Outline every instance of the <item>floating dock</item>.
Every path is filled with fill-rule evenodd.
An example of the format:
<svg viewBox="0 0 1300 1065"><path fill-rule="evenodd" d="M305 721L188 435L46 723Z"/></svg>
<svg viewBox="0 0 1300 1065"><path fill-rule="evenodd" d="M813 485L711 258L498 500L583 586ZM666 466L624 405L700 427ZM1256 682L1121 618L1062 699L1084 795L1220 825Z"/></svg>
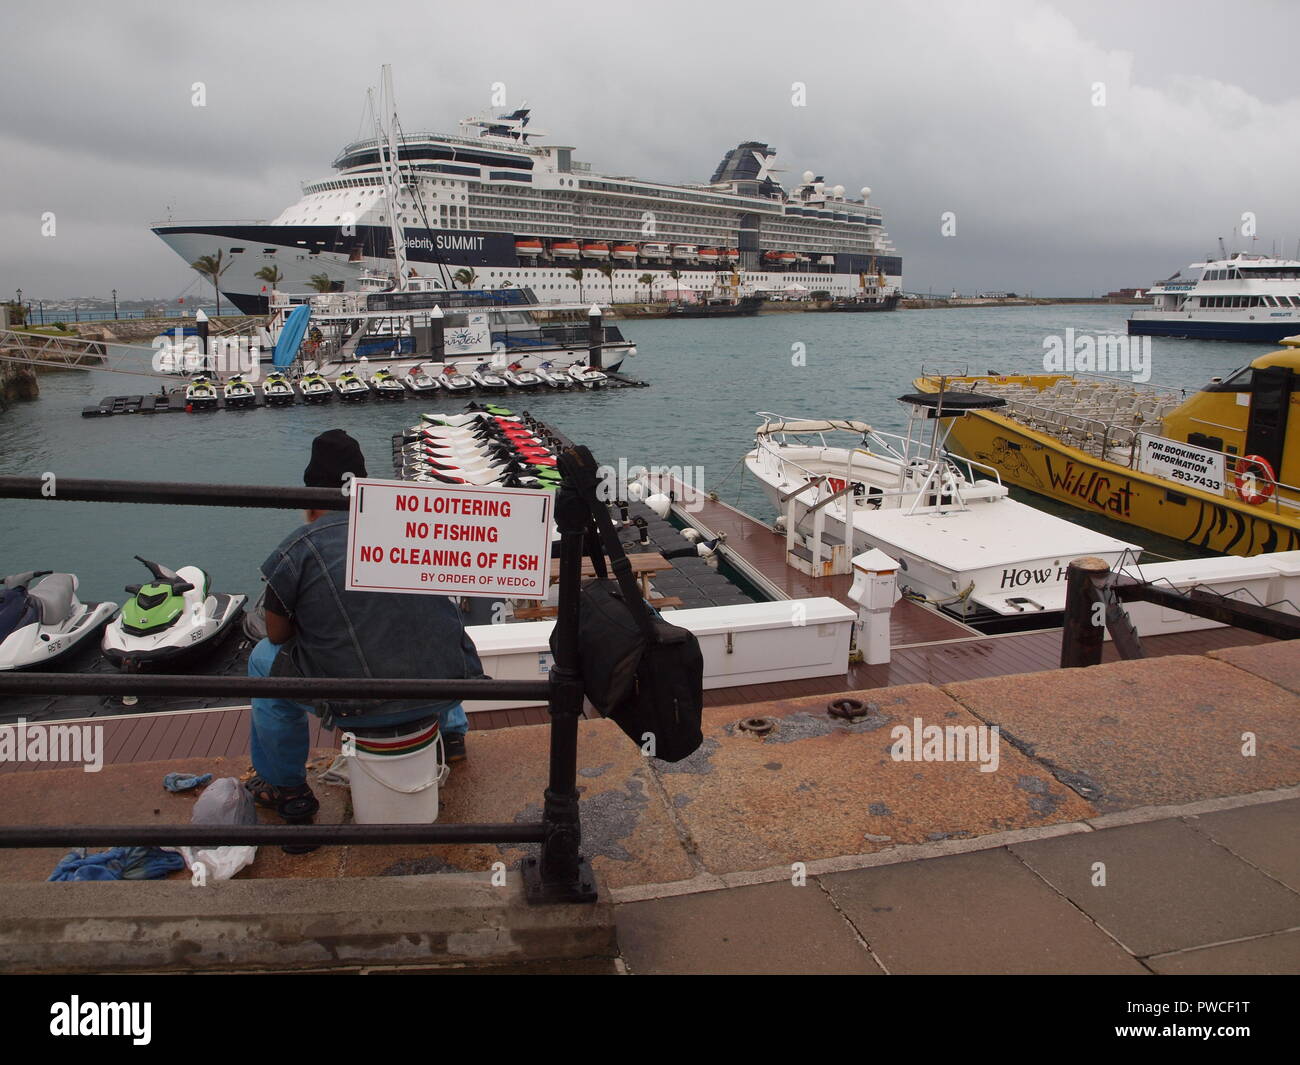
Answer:
<svg viewBox="0 0 1300 1065"><path fill-rule="evenodd" d="M397 406L411 399L424 403L462 402L468 397L483 399L525 397L547 395L576 395L590 392L649 387L649 383L619 372L606 370L607 382L599 388L485 390L476 388L450 392L440 389L421 392L405 391L398 396L389 397L373 391L363 399L344 399L336 392L326 401L306 401L296 387L292 403L268 404L260 390L255 390L255 402L228 409L224 396L218 399L216 406L195 413L206 413L230 409L243 411L268 408L303 406L327 408L337 403L371 403ZM98 405L85 407L81 412L83 417L106 417L115 415L187 412L184 389L174 389L155 393L104 397Z"/></svg>

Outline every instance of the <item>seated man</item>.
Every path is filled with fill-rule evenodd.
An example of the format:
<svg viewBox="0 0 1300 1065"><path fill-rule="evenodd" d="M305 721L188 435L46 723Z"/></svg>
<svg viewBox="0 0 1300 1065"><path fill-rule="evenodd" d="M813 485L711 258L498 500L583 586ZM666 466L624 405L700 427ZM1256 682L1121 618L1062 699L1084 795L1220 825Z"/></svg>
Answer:
<svg viewBox="0 0 1300 1065"><path fill-rule="evenodd" d="M345 591L348 527L347 510L307 510L305 523L285 539L261 566L266 582L266 637L254 647L248 662L249 676L417 678L457 679L483 676L481 664L454 601L444 596ZM251 748L255 776L247 785L256 802L302 821L320 807L305 778L309 739L308 712L318 713L329 728L337 724L372 735L409 734L425 722L432 734L437 718L448 763L464 759L467 719L459 701L400 700L368 701L325 699L311 706L282 698L252 699ZM355 439L335 428L314 439L311 460L303 475L306 486L341 489L347 475L366 477L365 460Z"/></svg>

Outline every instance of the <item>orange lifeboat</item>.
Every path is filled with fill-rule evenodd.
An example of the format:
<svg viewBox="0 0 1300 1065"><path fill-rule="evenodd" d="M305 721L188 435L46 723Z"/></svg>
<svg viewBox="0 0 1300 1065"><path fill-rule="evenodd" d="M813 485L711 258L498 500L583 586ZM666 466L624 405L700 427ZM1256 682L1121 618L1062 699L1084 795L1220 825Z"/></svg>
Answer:
<svg viewBox="0 0 1300 1065"><path fill-rule="evenodd" d="M763 258L764 261L770 263L777 263L781 262L783 253L776 251L769 251L764 253Z"/></svg>
<svg viewBox="0 0 1300 1065"><path fill-rule="evenodd" d="M782 252L779 256L780 262L787 265L796 263L799 257L795 252Z"/></svg>
<svg viewBox="0 0 1300 1065"><path fill-rule="evenodd" d="M536 239L522 239L515 242L516 254L522 257L535 257L541 255L544 249L542 242Z"/></svg>
<svg viewBox="0 0 1300 1065"><path fill-rule="evenodd" d="M735 248L720 249L720 258L725 261L736 261L739 257L739 251Z"/></svg>
<svg viewBox="0 0 1300 1065"><path fill-rule="evenodd" d="M613 247L612 258L625 261L633 261L637 258L639 251L638 247L634 244L618 244Z"/></svg>
<svg viewBox="0 0 1300 1065"><path fill-rule="evenodd" d="M713 248L703 247L698 250L698 258L703 263L716 263L720 258L718 249Z"/></svg>
<svg viewBox="0 0 1300 1065"><path fill-rule="evenodd" d="M591 242L583 244L582 253L584 257L598 259L608 259L610 256L610 248L608 244L603 242Z"/></svg>
<svg viewBox="0 0 1300 1065"><path fill-rule="evenodd" d="M581 255L579 244L574 241L556 241L552 243L550 248L552 256L556 258L573 259L577 259Z"/></svg>

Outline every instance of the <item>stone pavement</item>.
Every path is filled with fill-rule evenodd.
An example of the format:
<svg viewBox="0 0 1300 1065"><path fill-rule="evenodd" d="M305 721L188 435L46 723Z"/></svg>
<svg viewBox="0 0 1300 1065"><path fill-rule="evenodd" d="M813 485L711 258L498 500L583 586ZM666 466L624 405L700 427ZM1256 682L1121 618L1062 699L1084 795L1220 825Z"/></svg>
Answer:
<svg viewBox="0 0 1300 1065"><path fill-rule="evenodd" d="M639 972L1298 972L1300 961L1300 644L1276 644L946 685L915 685L853 693L866 704L855 722L829 716L827 695L705 710L705 745L689 759L671 765L645 759L610 721L582 721L579 752L584 848L614 909L624 965ZM187 823L193 798L163 793L160 778L172 769L239 776L242 763L186 761L0 775L0 803L6 823ZM545 782L548 729L540 725L472 734L469 761L456 767L440 798L446 823L536 820ZM466 845L442 847L330 847L296 859L266 847L246 874L291 888L294 881L485 872L498 860L513 869L529 851L525 846ZM60 855L50 851L0 851L0 881L41 881ZM347 790L323 787L321 823L347 820Z"/></svg>

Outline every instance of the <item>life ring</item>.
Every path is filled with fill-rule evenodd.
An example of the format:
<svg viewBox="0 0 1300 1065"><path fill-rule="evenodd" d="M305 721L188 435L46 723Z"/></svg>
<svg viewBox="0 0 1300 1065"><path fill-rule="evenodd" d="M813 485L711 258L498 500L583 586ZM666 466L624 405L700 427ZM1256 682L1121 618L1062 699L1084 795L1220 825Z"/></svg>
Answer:
<svg viewBox="0 0 1300 1065"><path fill-rule="evenodd" d="M1234 486L1241 500L1249 505L1259 505L1271 498L1276 488L1276 475L1270 463L1263 457L1251 454L1238 459L1234 479Z"/></svg>

